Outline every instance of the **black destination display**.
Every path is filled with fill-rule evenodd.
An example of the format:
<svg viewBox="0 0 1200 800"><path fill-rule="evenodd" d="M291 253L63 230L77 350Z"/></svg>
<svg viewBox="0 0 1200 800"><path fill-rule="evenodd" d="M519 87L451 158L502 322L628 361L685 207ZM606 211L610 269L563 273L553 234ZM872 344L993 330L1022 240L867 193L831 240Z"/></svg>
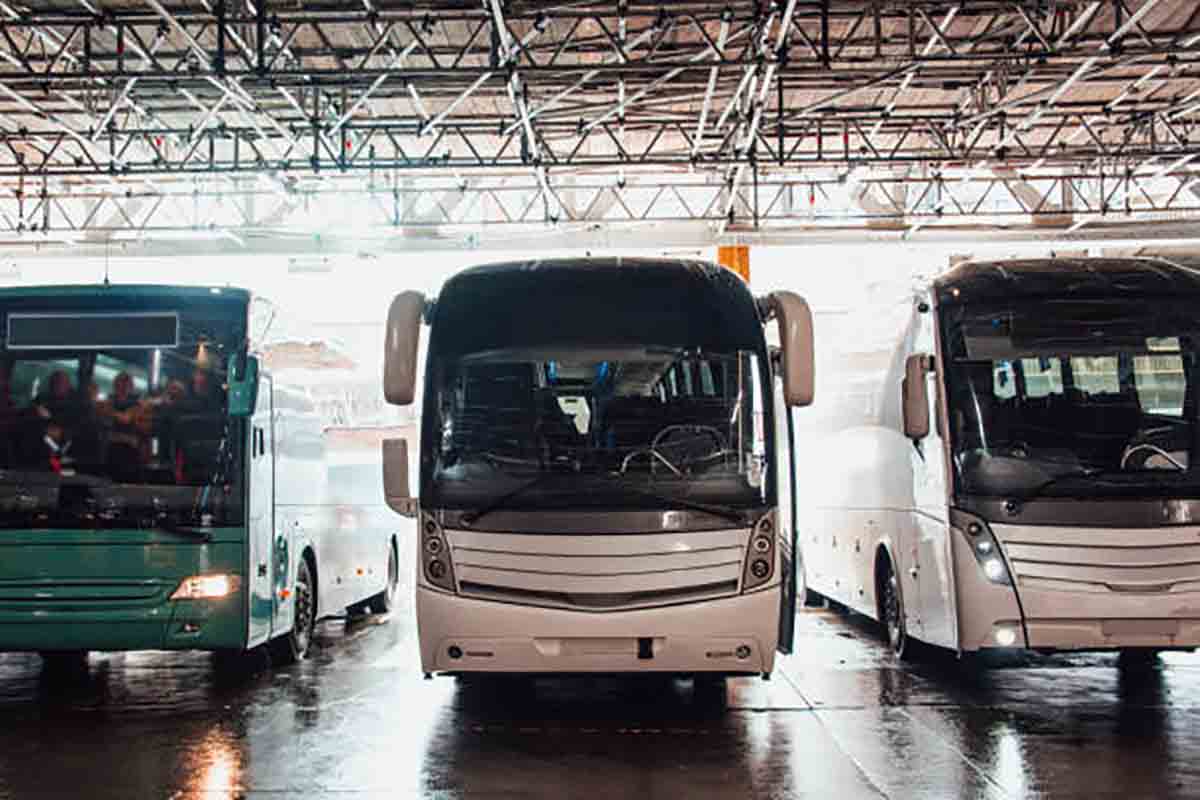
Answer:
<svg viewBox="0 0 1200 800"><path fill-rule="evenodd" d="M151 312L124 314L54 314L14 313L8 315L7 344L8 349L47 349L70 348L104 349L117 348L174 347L178 341L178 314L174 312Z"/></svg>

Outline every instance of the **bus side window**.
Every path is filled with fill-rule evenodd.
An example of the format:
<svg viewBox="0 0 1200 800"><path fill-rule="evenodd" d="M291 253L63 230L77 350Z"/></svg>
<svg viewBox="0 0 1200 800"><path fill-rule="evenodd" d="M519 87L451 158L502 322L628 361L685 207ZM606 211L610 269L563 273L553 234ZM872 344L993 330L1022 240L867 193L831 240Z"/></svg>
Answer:
<svg viewBox="0 0 1200 800"><path fill-rule="evenodd" d="M993 386L993 393L996 400L1001 401L1012 399L1017 393L1017 383L1013 363L1009 361L997 361L994 369Z"/></svg>
<svg viewBox="0 0 1200 800"><path fill-rule="evenodd" d="M1046 397L1052 394L1062 395L1064 390L1064 379L1061 361L1057 358L1023 358L1021 364L1025 386L1026 398L1037 398Z"/></svg>
<svg viewBox="0 0 1200 800"><path fill-rule="evenodd" d="M702 359L699 363L699 367L701 390L701 394L706 397L715 397L717 394L712 367L709 361Z"/></svg>

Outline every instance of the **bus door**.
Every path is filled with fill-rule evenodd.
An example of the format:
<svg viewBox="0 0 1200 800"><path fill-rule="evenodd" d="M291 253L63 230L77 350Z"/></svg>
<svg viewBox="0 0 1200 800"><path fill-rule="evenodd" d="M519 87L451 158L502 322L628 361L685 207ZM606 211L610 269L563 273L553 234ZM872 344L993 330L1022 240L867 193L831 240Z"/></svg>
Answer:
<svg viewBox="0 0 1200 800"><path fill-rule="evenodd" d="M273 404L272 379L267 375L261 373L257 407L249 422L248 471L249 521L247 532L247 542L249 553L249 603L250 607L249 630L249 643L253 646L271 637L279 597L275 587L276 573L273 534L276 526L274 481L275 477L272 436Z"/></svg>
<svg viewBox="0 0 1200 800"><path fill-rule="evenodd" d="M911 633L928 643L948 647L955 647L953 567L947 507L946 480L945 433L942 429L940 373L935 369L930 369L925 376L930 417L935 423L922 443L919 459L914 462L914 483L913 546L915 554L909 573L912 583L906 610Z"/></svg>
<svg viewBox="0 0 1200 800"><path fill-rule="evenodd" d="M793 652L795 633L795 618L797 610L797 567L799 560L796 503L796 477L794 457L794 427L790 409L784 400L781 372L778 367L778 350L772 353L775 364L773 387L775 426L776 458L775 468L777 491L778 509L776 541L779 548L781 573L780 610L777 650L788 655Z"/></svg>

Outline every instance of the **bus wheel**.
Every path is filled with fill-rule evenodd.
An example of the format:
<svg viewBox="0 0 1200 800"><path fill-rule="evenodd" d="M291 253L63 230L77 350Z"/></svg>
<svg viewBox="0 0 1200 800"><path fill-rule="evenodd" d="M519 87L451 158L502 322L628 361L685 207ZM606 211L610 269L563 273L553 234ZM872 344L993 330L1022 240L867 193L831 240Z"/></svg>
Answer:
<svg viewBox="0 0 1200 800"><path fill-rule="evenodd" d="M1119 668L1136 670L1153 668L1158 662L1159 651L1153 648L1124 648L1119 651L1117 664Z"/></svg>
<svg viewBox="0 0 1200 800"><path fill-rule="evenodd" d="M399 570L395 547L390 542L388 548L387 583L385 589L367 601L371 611L378 614L388 613L394 608L399 580Z"/></svg>
<svg viewBox="0 0 1200 800"><path fill-rule="evenodd" d="M55 674L79 674L86 673L88 668L88 650L66 650L64 651L43 651L39 653L43 663L44 671Z"/></svg>
<svg viewBox="0 0 1200 800"><path fill-rule="evenodd" d="M885 560L880 577L880 616L885 628L889 645L898 657L904 659L909 649L903 604L898 582L890 563Z"/></svg>
<svg viewBox="0 0 1200 800"><path fill-rule="evenodd" d="M295 615L292 630L271 642L271 654L273 662L280 665L290 664L305 658L310 648L315 628L316 602L312 572L307 559L302 557L299 561L294 591Z"/></svg>

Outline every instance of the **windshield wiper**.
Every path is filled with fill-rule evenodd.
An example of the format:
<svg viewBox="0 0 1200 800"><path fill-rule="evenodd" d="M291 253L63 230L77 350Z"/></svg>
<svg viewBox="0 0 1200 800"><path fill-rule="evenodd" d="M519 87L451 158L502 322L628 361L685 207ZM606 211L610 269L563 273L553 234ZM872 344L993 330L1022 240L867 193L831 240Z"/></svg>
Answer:
<svg viewBox="0 0 1200 800"><path fill-rule="evenodd" d="M463 513L460 518L461 522L468 526L475 524L481 518L495 511L503 509L513 499L545 482L548 477L562 474L548 471L540 473L536 477L517 487L495 498L479 509Z"/></svg>
<svg viewBox="0 0 1200 800"><path fill-rule="evenodd" d="M1030 501L1041 497L1050 489L1065 480L1095 478L1112 471L1097 467L1085 468L1059 474L1040 483L1027 492L1013 498L1012 502L1016 503L1016 511Z"/></svg>
<svg viewBox="0 0 1200 800"><path fill-rule="evenodd" d="M666 503L674 504L687 509L702 512L721 517L738 524L744 524L746 520L741 510L730 506L704 503L672 495L662 494L637 487L623 485L620 489L631 492Z"/></svg>

